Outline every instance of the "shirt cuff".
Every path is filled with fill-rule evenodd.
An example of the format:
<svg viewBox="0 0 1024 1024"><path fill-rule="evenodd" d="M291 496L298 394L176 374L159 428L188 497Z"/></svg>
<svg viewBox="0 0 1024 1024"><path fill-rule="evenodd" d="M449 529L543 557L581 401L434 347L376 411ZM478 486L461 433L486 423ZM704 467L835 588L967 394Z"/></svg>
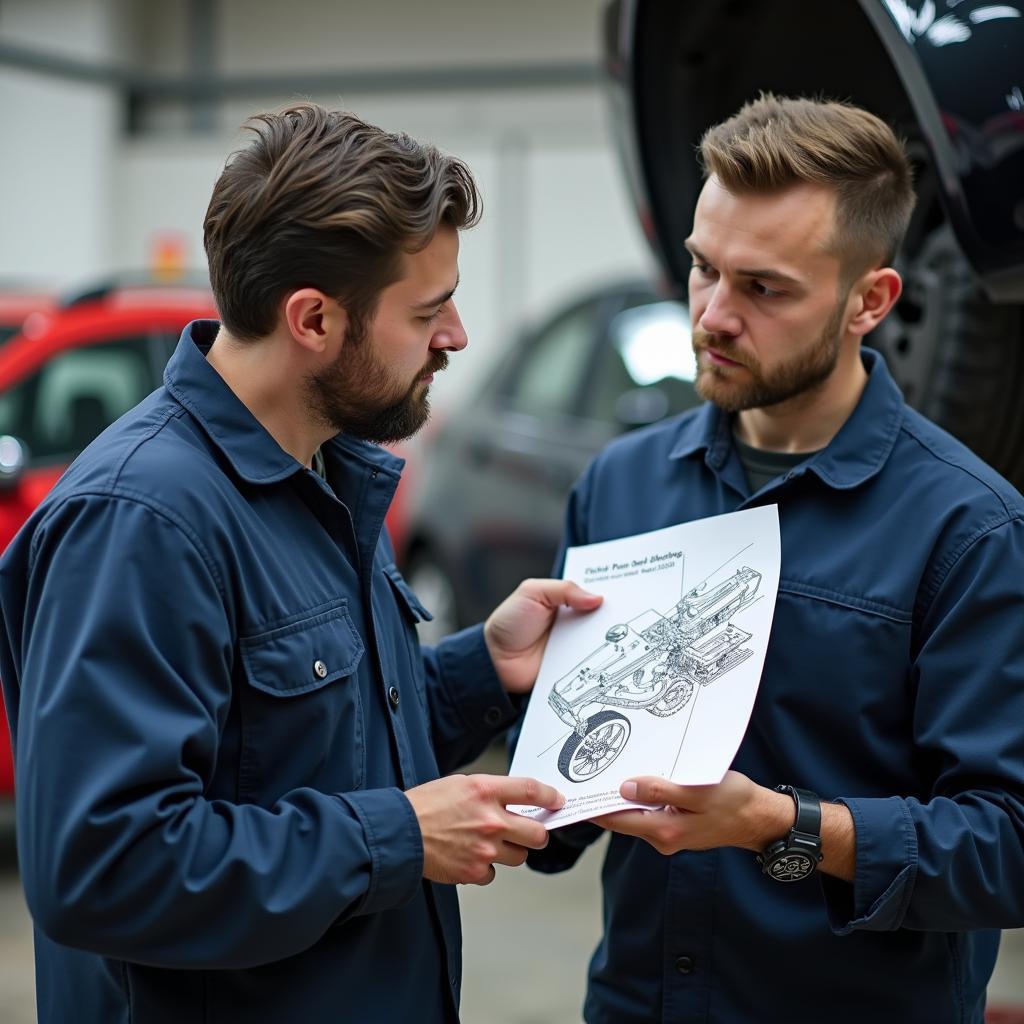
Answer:
<svg viewBox="0 0 1024 1024"><path fill-rule="evenodd" d="M444 688L451 706L455 708L467 731L489 737L508 727L516 718L523 699L514 699L505 691L496 672L484 639L483 625L478 625L463 630L442 640L435 649Z"/></svg>
<svg viewBox="0 0 1024 1024"><path fill-rule="evenodd" d="M822 886L830 925L834 934L845 935L857 930L890 931L901 927L912 896L918 863L918 848L916 828L905 801L898 797L857 799L840 798L836 802L847 806L853 818L856 838L855 876L853 884L822 875Z"/></svg>
<svg viewBox="0 0 1024 1024"><path fill-rule="evenodd" d="M528 850L527 866L538 873L551 874L562 872L574 866L588 846L601 837L605 830L590 822L584 821L554 829L549 832L547 845L541 850Z"/></svg>
<svg viewBox="0 0 1024 1024"><path fill-rule="evenodd" d="M421 831L411 804L405 794L396 788L354 791L337 796L350 807L362 825L370 858L370 878L368 888L355 914L365 915L400 907L411 901L418 891L422 880L424 856Z"/></svg>

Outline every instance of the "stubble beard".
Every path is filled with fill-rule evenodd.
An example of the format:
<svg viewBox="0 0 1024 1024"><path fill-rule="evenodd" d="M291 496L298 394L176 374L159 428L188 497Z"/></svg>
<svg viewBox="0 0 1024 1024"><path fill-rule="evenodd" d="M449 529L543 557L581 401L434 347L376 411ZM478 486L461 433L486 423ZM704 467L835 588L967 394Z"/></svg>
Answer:
<svg viewBox="0 0 1024 1024"><path fill-rule="evenodd" d="M841 348L840 330L846 299L839 302L813 345L768 373L751 357L737 351L731 339L719 337L694 327L692 341L699 368L695 388L700 397L731 413L750 409L774 406L817 389L829 378L837 364ZM701 353L709 346L745 367L746 372L713 364Z"/></svg>
<svg viewBox="0 0 1024 1024"><path fill-rule="evenodd" d="M410 438L427 422L430 414L429 385L421 378L444 370L448 364L447 352L432 351L426 365L409 385L398 382L388 367L376 356L365 328L350 329L338 358L327 368L306 378L305 387L311 413L318 421L339 433L378 444L390 444Z"/></svg>

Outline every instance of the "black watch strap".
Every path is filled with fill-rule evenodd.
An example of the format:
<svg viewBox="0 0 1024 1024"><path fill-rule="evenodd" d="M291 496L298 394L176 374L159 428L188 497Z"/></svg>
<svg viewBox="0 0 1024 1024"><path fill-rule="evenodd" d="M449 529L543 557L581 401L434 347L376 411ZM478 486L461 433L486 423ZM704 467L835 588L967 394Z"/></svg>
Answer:
<svg viewBox="0 0 1024 1024"><path fill-rule="evenodd" d="M785 882L797 881L812 875L821 859L821 809L820 798L813 792L786 785L778 785L775 790L789 795L795 803L795 817L794 824L783 838L772 843L756 858L764 874L778 881Z"/></svg>
<svg viewBox="0 0 1024 1024"><path fill-rule="evenodd" d="M793 831L805 835L811 836L820 840L821 820L821 811L820 798L813 792L787 785L780 785L776 787L778 792L789 794L795 802L796 810Z"/></svg>

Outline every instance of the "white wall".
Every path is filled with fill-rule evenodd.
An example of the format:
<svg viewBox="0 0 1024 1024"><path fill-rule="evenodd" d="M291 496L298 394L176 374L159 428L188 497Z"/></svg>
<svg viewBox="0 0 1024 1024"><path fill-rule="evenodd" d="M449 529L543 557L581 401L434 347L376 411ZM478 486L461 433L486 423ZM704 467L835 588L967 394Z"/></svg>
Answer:
<svg viewBox="0 0 1024 1024"><path fill-rule="evenodd" d="M111 172L116 153L118 104L104 87L69 82L0 66L0 278L35 280L44 283L65 281L107 268L111 260ZM113 54L117 37L111 5L104 0L5 0L0 6L0 40L80 59L106 60Z"/></svg>
<svg viewBox="0 0 1024 1024"><path fill-rule="evenodd" d="M226 71L289 70L301 65L312 68L442 67L475 65L496 60L541 62L574 59L599 59L601 16L606 0L373 0L294 0L290 4L260 0L220 0L221 65Z"/></svg>
<svg viewBox="0 0 1024 1024"><path fill-rule="evenodd" d="M485 203L484 222L463 238L459 303L473 346L457 360L435 389L438 408L455 401L481 376L524 318L534 319L581 289L617 276L651 272L651 261L632 213L608 131L604 98L598 88L572 88L313 96L324 104L347 107L387 129L407 131L465 159L479 180ZM217 130L205 136L189 132L187 110L158 109L152 122L161 130L129 138L119 132L120 105L113 92L0 69L0 112L5 159L0 162L0 278L25 274L62 284L78 283L112 268L146 266L156 238L167 231L181 235L192 262L202 265L201 223L212 186L247 114L292 100L296 93L221 103ZM545 0L340 3L335 0L220 0L214 40L219 72L250 73L289 70L435 68L487 64L599 60L601 0ZM85 57L114 57L164 72L183 71L190 61L184 0L155 4L117 0L5 0L0 6L0 38Z"/></svg>

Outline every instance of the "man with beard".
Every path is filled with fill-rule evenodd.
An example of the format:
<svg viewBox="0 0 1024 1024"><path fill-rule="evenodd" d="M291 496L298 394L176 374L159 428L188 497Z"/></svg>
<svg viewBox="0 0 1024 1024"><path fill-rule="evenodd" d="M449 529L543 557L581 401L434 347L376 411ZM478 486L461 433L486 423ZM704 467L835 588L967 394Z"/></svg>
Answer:
<svg viewBox="0 0 1024 1024"><path fill-rule="evenodd" d="M560 806L560 794L534 780L452 775L514 717L516 698L531 688L556 607L593 608L599 600L562 581L529 581L480 626L421 653L414 623L427 614L398 571L382 524L403 464L375 444L409 436L426 420L431 379L467 341L454 301L460 231L478 219L479 197L467 168L433 148L307 103L251 121L252 141L229 161L213 190L203 236L221 320L187 327L159 390L106 431L71 467L7 551L0 567L0 669L16 753L18 846L27 902L35 920L39 1020L48 1024L394 1021L456 1022L462 948L454 883L488 884L497 864L518 865L547 839L542 826L505 810L509 802Z"/></svg>
<svg viewBox="0 0 1024 1024"><path fill-rule="evenodd" d="M1001 928L1024 925L1024 645L1021 641L1024 526L1021 495L956 441L905 405L879 354L860 344L900 297L901 279L891 265L914 206L910 165L888 125L852 105L768 96L707 132L701 147L705 179L686 246L693 259L688 290L702 407L616 442L598 457L574 489L567 513L565 545L598 542L741 509L777 502L781 527L781 581L758 699L733 767L718 785L683 787L654 777L628 780L621 795L653 806L555 832L547 849L529 854L530 865L549 872L568 868L603 827L613 833L604 866L605 933L592 960L585 1016L589 1024L782 1021L980 1022Z"/></svg>

